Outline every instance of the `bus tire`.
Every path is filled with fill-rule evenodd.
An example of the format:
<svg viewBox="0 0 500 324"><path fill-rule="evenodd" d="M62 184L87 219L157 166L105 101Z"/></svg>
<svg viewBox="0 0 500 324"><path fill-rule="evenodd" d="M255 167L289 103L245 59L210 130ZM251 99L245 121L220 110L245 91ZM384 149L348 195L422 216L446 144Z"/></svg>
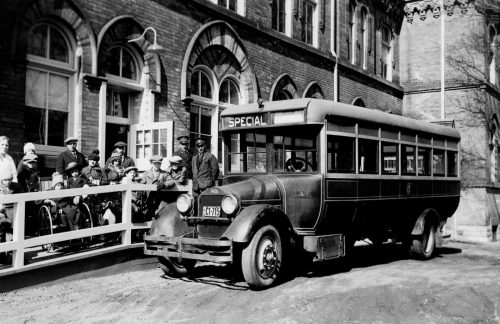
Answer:
<svg viewBox="0 0 500 324"><path fill-rule="evenodd" d="M172 277L178 278L188 276L193 270L198 260L189 259L185 259L179 262L176 258L162 257L158 257L160 267L165 274Z"/></svg>
<svg viewBox="0 0 500 324"><path fill-rule="evenodd" d="M416 235L411 237L410 254L414 258L422 260L426 260L431 259L434 255L436 247L435 232L436 234L436 226L431 220L430 222L427 217L425 220L423 233L420 235Z"/></svg>
<svg viewBox="0 0 500 324"><path fill-rule="evenodd" d="M258 230L252 238L249 244L243 249L241 258L242 272L245 280L252 289L263 289L271 286L276 282L280 275L283 259L283 252L281 236L277 229L271 225L265 225Z"/></svg>

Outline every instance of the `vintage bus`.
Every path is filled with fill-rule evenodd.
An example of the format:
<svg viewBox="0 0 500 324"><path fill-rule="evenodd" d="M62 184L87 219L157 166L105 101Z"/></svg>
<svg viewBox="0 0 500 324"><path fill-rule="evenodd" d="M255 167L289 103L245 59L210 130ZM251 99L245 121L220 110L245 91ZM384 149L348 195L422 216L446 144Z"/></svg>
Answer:
<svg viewBox="0 0 500 324"><path fill-rule="evenodd" d="M406 244L412 256L422 259L430 259L441 242L443 225L456 209L460 198L459 146L460 136L455 129L369 109L324 100L307 98L253 104L228 108L221 113L220 124L224 147L224 174L221 186L209 188L195 199L189 194L180 195L176 205L170 205L160 211L145 241L145 254L158 256L163 271L176 275L183 275L192 270L197 260L232 263L241 268L245 281L253 288L263 288L274 284L294 256L305 255L316 261L348 256L356 240L368 239L375 244L380 244L389 239Z"/></svg>

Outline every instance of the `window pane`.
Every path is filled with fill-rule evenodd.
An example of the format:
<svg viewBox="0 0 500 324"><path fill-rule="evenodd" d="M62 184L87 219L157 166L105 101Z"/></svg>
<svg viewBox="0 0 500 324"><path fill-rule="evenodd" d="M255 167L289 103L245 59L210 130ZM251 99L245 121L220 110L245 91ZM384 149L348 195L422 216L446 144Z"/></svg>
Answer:
<svg viewBox="0 0 500 324"><path fill-rule="evenodd" d="M227 80L225 80L221 85L219 93L219 101L224 103L228 103L229 101L229 81Z"/></svg>
<svg viewBox="0 0 500 324"><path fill-rule="evenodd" d="M445 154L444 150L434 150L433 153L433 171L434 175L443 175L444 177L445 171Z"/></svg>
<svg viewBox="0 0 500 324"><path fill-rule="evenodd" d="M402 153L401 151L402 159L401 163L402 165L402 174L415 174L416 170L415 165L415 147L413 146L402 145Z"/></svg>
<svg viewBox="0 0 500 324"><path fill-rule="evenodd" d="M67 135L68 123L68 113L60 111L49 110L48 123L48 140L47 145L62 146Z"/></svg>
<svg viewBox="0 0 500 324"><path fill-rule="evenodd" d="M229 90L230 96L230 103L236 105L237 105L241 102L239 102L240 96L239 89L236 83L232 81L230 81L229 84L230 92Z"/></svg>
<svg viewBox="0 0 500 324"><path fill-rule="evenodd" d="M46 108L46 89L47 81L46 83L47 73L30 69L27 69L26 76L26 89L25 102L27 106L37 107L41 107Z"/></svg>
<svg viewBox="0 0 500 324"><path fill-rule="evenodd" d="M201 96L207 98L212 98L212 93L211 84L209 79L208 76L203 73L200 73L201 77Z"/></svg>
<svg viewBox="0 0 500 324"><path fill-rule="evenodd" d="M153 151L152 154L154 155L158 155L159 153L159 145L157 144L153 144L152 147L153 147Z"/></svg>
<svg viewBox="0 0 500 324"><path fill-rule="evenodd" d="M457 176L457 156L458 156L457 152L449 151L447 153L447 175L450 176Z"/></svg>
<svg viewBox="0 0 500 324"><path fill-rule="evenodd" d="M153 143L159 143L159 130L155 129L157 130L153 130Z"/></svg>
<svg viewBox="0 0 500 324"><path fill-rule="evenodd" d="M136 159L143 159L144 157L144 147L141 145L136 147Z"/></svg>
<svg viewBox="0 0 500 324"><path fill-rule="evenodd" d="M64 39L62 34L57 30L53 28L50 28L50 49L49 47L50 59L51 59L63 62L69 63L69 53L66 41Z"/></svg>
<svg viewBox="0 0 500 324"><path fill-rule="evenodd" d="M419 146L418 153L418 157L417 162L418 160L418 174L421 175L430 175L430 149L428 148L420 148Z"/></svg>
<svg viewBox="0 0 500 324"><path fill-rule="evenodd" d="M355 143L355 139L350 137L328 136L328 150L327 155L328 163L328 172L332 172L351 173L355 172L354 161Z"/></svg>
<svg viewBox="0 0 500 324"><path fill-rule="evenodd" d="M68 111L68 107L69 101L68 103L69 93L69 78L63 76L51 74L49 76L49 108L64 111Z"/></svg>
<svg viewBox="0 0 500 324"><path fill-rule="evenodd" d="M167 145L163 143L161 143L160 146L160 155L164 157L168 156L167 155Z"/></svg>
<svg viewBox="0 0 500 324"><path fill-rule="evenodd" d="M398 145L393 143L382 143L382 157L383 167L382 172L386 174L397 174L398 172Z"/></svg>
<svg viewBox="0 0 500 324"><path fill-rule="evenodd" d="M233 11L236 11L236 0L228 0L229 4L228 2L228 8Z"/></svg>
<svg viewBox="0 0 500 324"><path fill-rule="evenodd" d="M29 33L28 38L27 50L28 54L30 54L42 57L47 57L46 49L47 45L47 32L48 28L47 25L42 25L35 28Z"/></svg>
<svg viewBox="0 0 500 324"><path fill-rule="evenodd" d="M118 93L112 90L108 90L107 95L107 115L119 117L128 118L128 114L129 108L128 106L129 102L129 95L125 93Z"/></svg>
<svg viewBox="0 0 500 324"><path fill-rule="evenodd" d="M45 109L41 109L29 107L25 107L24 116L24 134L26 142L32 142L36 144L45 144L44 138L45 130Z"/></svg>
<svg viewBox="0 0 500 324"><path fill-rule="evenodd" d="M358 160L359 168L359 173L369 173L373 174L378 173L378 141L371 140L359 139L358 145L359 153L359 162Z"/></svg>
<svg viewBox="0 0 500 324"><path fill-rule="evenodd" d="M106 58L106 72L113 75L120 76L120 55L121 49L118 47L114 47L116 48L111 49L108 54Z"/></svg>
<svg viewBox="0 0 500 324"><path fill-rule="evenodd" d="M144 145L144 158L150 158L152 155L152 150L151 145Z"/></svg>
<svg viewBox="0 0 500 324"><path fill-rule="evenodd" d="M191 83L191 93L194 95L200 95L199 80L200 75L200 71L196 71L192 74Z"/></svg>
<svg viewBox="0 0 500 324"><path fill-rule="evenodd" d="M121 76L124 78L133 79L133 80L137 80L137 68L135 62L132 55L127 50L123 49L122 50L122 72Z"/></svg>
<svg viewBox="0 0 500 324"><path fill-rule="evenodd" d="M136 142L137 144L141 144L145 143L143 141L143 131L137 131L136 136Z"/></svg>
<svg viewBox="0 0 500 324"><path fill-rule="evenodd" d="M200 124L201 122L200 126L201 134L211 135L211 113L210 109L205 108L201 108L201 114L200 119L201 117Z"/></svg>
<svg viewBox="0 0 500 324"><path fill-rule="evenodd" d="M144 143L146 144L150 144L152 143L151 130L145 130L144 133Z"/></svg>

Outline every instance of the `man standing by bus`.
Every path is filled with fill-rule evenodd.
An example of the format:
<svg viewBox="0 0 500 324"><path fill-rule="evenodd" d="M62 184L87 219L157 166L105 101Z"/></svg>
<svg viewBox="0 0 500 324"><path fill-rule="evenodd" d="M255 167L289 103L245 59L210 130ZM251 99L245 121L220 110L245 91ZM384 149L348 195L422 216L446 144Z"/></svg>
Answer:
<svg viewBox="0 0 500 324"><path fill-rule="evenodd" d="M182 135L177 138L181 147L181 148L174 152L174 156L180 156L183 160L179 163L179 167L182 169L184 166L186 169L186 179L192 179L192 161L194 153L192 149L189 146L189 136L184 134L185 135Z"/></svg>
<svg viewBox="0 0 500 324"><path fill-rule="evenodd" d="M206 189L214 186L215 182L219 175L219 168L217 158L211 153L206 151L206 141L202 138L198 138L195 143L198 153L194 156L192 161L193 179L193 195L197 196Z"/></svg>

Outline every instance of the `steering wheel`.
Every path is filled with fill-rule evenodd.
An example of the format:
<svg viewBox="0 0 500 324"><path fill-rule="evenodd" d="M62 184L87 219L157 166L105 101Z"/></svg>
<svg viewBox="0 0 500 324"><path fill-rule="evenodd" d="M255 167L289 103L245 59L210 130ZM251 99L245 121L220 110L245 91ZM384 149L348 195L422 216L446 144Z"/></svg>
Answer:
<svg viewBox="0 0 500 324"><path fill-rule="evenodd" d="M285 163L286 170L289 172L305 172L308 168L309 167L310 167L312 171L313 165L309 162L302 158L296 157L294 158L289 158Z"/></svg>

